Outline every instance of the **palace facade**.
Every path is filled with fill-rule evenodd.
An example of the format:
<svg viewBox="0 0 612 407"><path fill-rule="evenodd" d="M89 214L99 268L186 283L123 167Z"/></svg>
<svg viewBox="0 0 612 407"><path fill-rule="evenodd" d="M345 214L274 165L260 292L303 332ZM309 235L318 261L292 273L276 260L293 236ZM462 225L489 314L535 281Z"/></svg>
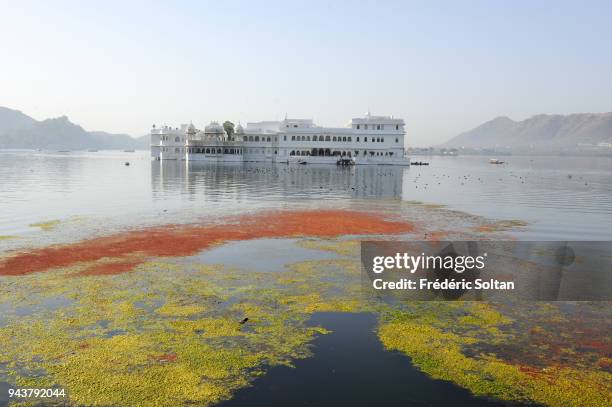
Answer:
<svg viewBox="0 0 612 407"><path fill-rule="evenodd" d="M154 126L151 132L151 153L153 158L159 160L177 160L223 162L269 162L292 163L318 163L335 164L342 160L357 164L410 165L404 149L405 124L403 120L387 116L373 116L368 113L365 117L353 118L347 126L335 128L316 126L311 119L290 119L286 118L282 121L267 121L248 123L245 129L242 125L236 126L234 134L228 135L221 124L213 121L202 130L198 130L193 124L183 125L179 128L164 126L158 128Z"/></svg>

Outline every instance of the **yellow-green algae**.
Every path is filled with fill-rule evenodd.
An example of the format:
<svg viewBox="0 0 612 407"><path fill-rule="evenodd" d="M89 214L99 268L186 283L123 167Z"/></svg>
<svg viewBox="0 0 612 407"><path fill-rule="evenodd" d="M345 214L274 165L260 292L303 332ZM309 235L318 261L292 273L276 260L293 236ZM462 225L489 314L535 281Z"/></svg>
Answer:
<svg viewBox="0 0 612 407"><path fill-rule="evenodd" d="M452 381L480 396L494 397L505 400L533 402L554 406L607 406L610 402L610 392L612 384L610 374L600 370L550 366L540 374L529 374L519 366L508 363L490 354L481 354L469 357L463 352L464 346L479 342L474 336L460 335L448 331L437 317L432 317L431 311L413 314L399 313L390 313L379 329L379 336L385 347L389 349L402 351L411 357L413 363L425 372L435 378ZM476 313L462 318L457 322L470 324L486 330L495 329L495 334L501 335L496 326L510 323L507 319L491 310L486 310L487 304L464 304L468 312L473 311L473 307L477 308ZM446 308L448 304L437 305ZM449 311L437 309L437 312Z"/></svg>
<svg viewBox="0 0 612 407"><path fill-rule="evenodd" d="M57 227L61 222L60 220L50 220L48 221L41 222L35 223L33 223L28 226L32 227L36 227L41 229L44 231L51 231Z"/></svg>
<svg viewBox="0 0 612 407"><path fill-rule="evenodd" d="M0 241L4 240L8 240L19 239L19 237L18 236L10 235L0 235Z"/></svg>
<svg viewBox="0 0 612 407"><path fill-rule="evenodd" d="M576 363L526 369L495 351L511 344L526 335L519 314L486 303L383 303L362 293L358 242L304 239L298 245L340 254L338 259L308 261L290 264L287 272L257 272L186 262L148 262L131 273L112 276L73 277L91 264L39 274L15 277L0 277L0 303L30 308L31 313L25 316L10 312L0 317L0 379L18 386L67 388L71 405L210 405L230 397L235 390L247 386L270 365L292 365L292 360L310 356L309 344L316 335L326 333L324 329L304 325L310 314L321 311L352 312L375 312L382 315L378 335L386 348L400 351L410 356L414 364L432 377L453 381L478 395L557 406L590 406L609 405L611 388L610 373L600 366L610 366L603 356L597 363L582 363L581 354L570 343L563 350L564 357L572 356ZM544 304L529 310L529 319L567 323L556 304ZM531 328L532 335L551 332L550 326L540 325Z"/></svg>
<svg viewBox="0 0 612 407"><path fill-rule="evenodd" d="M520 220L513 219L511 220L504 220L496 221L492 223L479 226L477 229L484 232L501 232L511 230L518 228L527 226L528 224L527 222Z"/></svg>

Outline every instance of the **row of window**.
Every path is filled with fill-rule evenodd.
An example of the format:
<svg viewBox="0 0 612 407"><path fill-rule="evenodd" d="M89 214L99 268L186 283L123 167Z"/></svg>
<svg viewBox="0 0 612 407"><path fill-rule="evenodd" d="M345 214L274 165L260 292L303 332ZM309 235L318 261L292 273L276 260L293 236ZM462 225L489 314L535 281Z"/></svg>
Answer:
<svg viewBox="0 0 612 407"><path fill-rule="evenodd" d="M384 152L370 151L364 150L360 152L360 150L354 150L354 152L348 151L338 151L336 150L332 151L329 149L316 148L309 150L292 150L289 155L292 156L344 156L353 157L353 153L356 158L361 154L361 155L365 157L369 155L372 157L375 156L385 156L390 157L394 155L394 152Z"/></svg>
<svg viewBox="0 0 612 407"><path fill-rule="evenodd" d="M243 154L242 149L228 148L223 149L219 148L213 148L189 148L187 152L194 154L224 154L241 155Z"/></svg>
<svg viewBox="0 0 612 407"><path fill-rule="evenodd" d="M243 155L244 153L251 154L263 154L266 152L265 149L253 148L229 148L207 147L203 147L199 148L195 147L191 147L188 151L192 154L232 154ZM274 154L278 154L278 150L274 150ZM177 154L179 149L177 148Z"/></svg>
<svg viewBox="0 0 612 407"><path fill-rule="evenodd" d="M312 141L322 141L345 142L352 142L352 136L342 136L344 137L336 136L318 136L314 135L316 136L312 136ZM311 136L291 136L291 141L311 141ZM382 137L371 137L371 142L383 142L386 140ZM396 137L394 142L398 143L400 139ZM356 142L360 142L360 137L356 137ZM368 142L368 137L364 137L364 142ZM287 136L283 136L285 141Z"/></svg>
<svg viewBox="0 0 612 407"><path fill-rule="evenodd" d="M171 137L166 135L162 136L161 137L161 141L170 141L171 139ZM177 136L177 137L174 138L175 143L176 142L184 142L185 140L186 139Z"/></svg>
<svg viewBox="0 0 612 407"><path fill-rule="evenodd" d="M372 124L370 127L371 130L375 130L373 129L379 130L383 130L385 129L385 125L383 124L375 124L377 125ZM364 130L368 130L369 128L368 124L365 124L363 127ZM356 129L361 129L361 125L360 124L356 124ZM395 125L395 130L399 130L399 125Z"/></svg>
<svg viewBox="0 0 612 407"><path fill-rule="evenodd" d="M265 141L270 142L272 141L270 136L267 137L267 138L263 136L261 137L261 141L259 136L249 136L247 137L249 138L245 137L245 141L251 141L260 142L258 141L267 142ZM276 142L277 141L277 137L274 137L274 141Z"/></svg>
<svg viewBox="0 0 612 407"><path fill-rule="evenodd" d="M254 149L220 148L216 147L196 148L194 147L186 149L177 147L173 149L175 153L181 153L188 152L194 154L223 154L242 155L245 153L258 153L262 154L266 151L263 149ZM331 151L328 147L327 149L319 148L314 148L310 150L292 150L289 155L292 156L346 156L351 157L353 153L350 151ZM381 152L362 150L354 150L354 156L358 157L360 154L365 157L369 155L372 156L393 156L394 152ZM166 152L172 151L172 148L162 146L161 151ZM274 154L278 154L278 150L274 149Z"/></svg>
<svg viewBox="0 0 612 407"><path fill-rule="evenodd" d="M313 141L352 142L352 136L325 136L321 135L319 136L315 135L311 137L312 136L296 136L291 136L291 141ZM258 136L249 136L245 137L245 141L253 142L271 142L272 140L270 136L266 137L262 136L261 138ZM371 142L383 142L386 140L382 137L371 137ZM176 136L174 140L176 142L184 142L184 138ZM170 136L162 136L161 139L163 141L170 141ZM398 143L400 139L396 137L394 142ZM356 137L356 141L360 143L360 137ZM364 137L364 142L368 142L368 137ZM284 141L287 141L287 137L285 134ZM277 137L274 137L274 141L277 142Z"/></svg>
<svg viewBox="0 0 612 407"><path fill-rule="evenodd" d="M171 152L172 150L172 148L170 147L161 147L161 151L164 152ZM174 152L177 153L184 153L184 149L182 148L174 148Z"/></svg>

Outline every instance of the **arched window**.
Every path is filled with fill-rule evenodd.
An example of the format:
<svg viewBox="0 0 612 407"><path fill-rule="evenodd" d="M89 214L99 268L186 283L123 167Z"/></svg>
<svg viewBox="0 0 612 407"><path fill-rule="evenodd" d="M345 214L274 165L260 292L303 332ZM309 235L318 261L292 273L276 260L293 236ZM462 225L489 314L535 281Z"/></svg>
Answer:
<svg viewBox="0 0 612 407"><path fill-rule="evenodd" d="M346 136L345 138L344 136L342 139L343 142L346 142L347 140Z"/></svg>
<svg viewBox="0 0 612 407"><path fill-rule="evenodd" d="M312 141L317 141L318 138L315 134L312 138Z"/></svg>
<svg viewBox="0 0 612 407"><path fill-rule="evenodd" d="M352 142L352 137L348 136L350 137L347 138L348 142Z"/></svg>
<svg viewBox="0 0 612 407"><path fill-rule="evenodd" d="M330 136L329 135L325 137L325 141L330 141Z"/></svg>
<svg viewBox="0 0 612 407"><path fill-rule="evenodd" d="M364 142L367 142L368 140L368 138L366 137L364 137Z"/></svg>
<svg viewBox="0 0 612 407"><path fill-rule="evenodd" d="M396 137L395 142L398 143L399 141L398 137L397 139Z"/></svg>
<svg viewBox="0 0 612 407"><path fill-rule="evenodd" d="M397 130L399 130L399 125L396 125L395 128Z"/></svg>
<svg viewBox="0 0 612 407"><path fill-rule="evenodd" d="M255 141L258 142L259 140L259 136L255 136Z"/></svg>
<svg viewBox="0 0 612 407"><path fill-rule="evenodd" d="M310 141L310 136L307 136L307 141Z"/></svg>
<svg viewBox="0 0 612 407"><path fill-rule="evenodd" d="M295 141L295 137L293 134L291 137L292 142L293 141Z"/></svg>
<svg viewBox="0 0 612 407"><path fill-rule="evenodd" d="M337 141L337 140L336 136L333 136L332 141L335 141L333 142Z"/></svg>
<svg viewBox="0 0 612 407"><path fill-rule="evenodd" d="M269 141L270 143L271 139L268 135L267 140L268 143Z"/></svg>
<svg viewBox="0 0 612 407"><path fill-rule="evenodd" d="M249 136L248 139L248 141L253 141L253 136Z"/></svg>
<svg viewBox="0 0 612 407"><path fill-rule="evenodd" d="M294 156L295 155L295 151L293 149L290 153L290 156Z"/></svg>

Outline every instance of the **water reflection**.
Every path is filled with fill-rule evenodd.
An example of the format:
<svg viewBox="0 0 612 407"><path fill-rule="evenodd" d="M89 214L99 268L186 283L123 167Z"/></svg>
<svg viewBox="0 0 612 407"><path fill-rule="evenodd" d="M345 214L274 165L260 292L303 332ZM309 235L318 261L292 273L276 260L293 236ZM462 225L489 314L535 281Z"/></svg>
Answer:
<svg viewBox="0 0 612 407"><path fill-rule="evenodd" d="M0 235L23 235L38 232L28 224L56 219L64 221L76 216L92 220L93 224L82 224L83 233L92 228L109 230L161 223L188 222L195 217L220 215L260 209L316 205L322 201L335 200L334 206L349 207L352 199L367 199L372 211L385 200L419 201L446 205L450 208L495 219L519 219L530 224L518 238L552 240L612 240L612 157L509 157L507 166L489 165L487 156L419 157L432 165L424 167L360 166L341 169L333 165L297 165L252 163L228 164L189 163L182 161L151 162L148 152L80 152L64 153L0 150Z"/></svg>
<svg viewBox="0 0 612 407"><path fill-rule="evenodd" d="M209 201L277 200L310 199L366 198L371 197L401 199L404 173L407 169L403 167L372 166L340 167L325 165L310 165L306 166L275 164L247 163L237 163L213 164L197 162L153 161L151 165L151 180L154 199L176 194L188 196L190 200L203 198Z"/></svg>

